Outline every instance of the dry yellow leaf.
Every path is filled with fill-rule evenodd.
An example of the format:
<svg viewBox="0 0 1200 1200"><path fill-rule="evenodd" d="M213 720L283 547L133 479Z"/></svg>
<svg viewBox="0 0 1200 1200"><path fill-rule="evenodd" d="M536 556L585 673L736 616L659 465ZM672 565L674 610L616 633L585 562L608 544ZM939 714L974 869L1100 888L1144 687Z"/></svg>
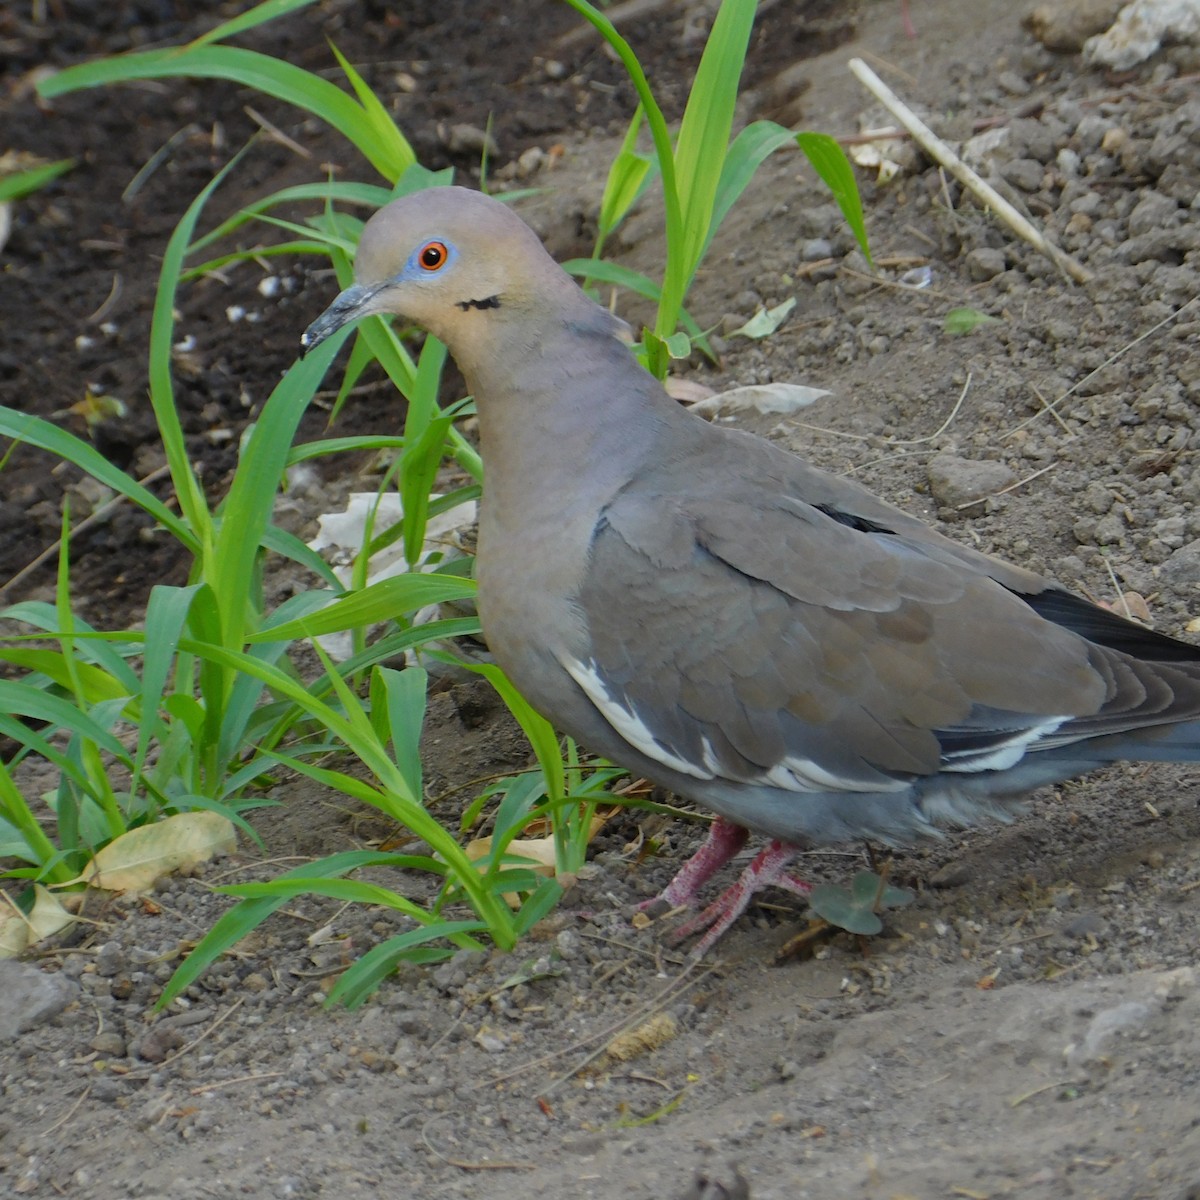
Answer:
<svg viewBox="0 0 1200 1200"><path fill-rule="evenodd" d="M556 858L555 845L553 835L540 838L514 839L507 847L506 854L530 860L529 869L538 874L550 877L555 876ZM480 865L491 853L492 841L490 836L473 840L463 849L468 858ZM596 815L592 819L589 831L589 843L608 820L609 815ZM504 900L513 908L519 907L519 899L515 893L504 893Z"/></svg>
<svg viewBox="0 0 1200 1200"><path fill-rule="evenodd" d="M29 941L29 923L25 916L11 909L0 910L0 959L13 958L25 951Z"/></svg>
<svg viewBox="0 0 1200 1200"><path fill-rule="evenodd" d="M91 886L113 891L137 893L149 889L156 879L183 866L206 861L216 853L233 851L236 846L235 828L228 818L209 811L197 811L173 816L154 824L133 829L117 838L97 853L80 878Z"/></svg>
<svg viewBox="0 0 1200 1200"><path fill-rule="evenodd" d="M27 914L20 911L12 900L6 896L7 908L0 907L0 959L15 957L30 946L70 924L75 918L63 906L53 894L40 884L35 884L35 900L32 910Z"/></svg>

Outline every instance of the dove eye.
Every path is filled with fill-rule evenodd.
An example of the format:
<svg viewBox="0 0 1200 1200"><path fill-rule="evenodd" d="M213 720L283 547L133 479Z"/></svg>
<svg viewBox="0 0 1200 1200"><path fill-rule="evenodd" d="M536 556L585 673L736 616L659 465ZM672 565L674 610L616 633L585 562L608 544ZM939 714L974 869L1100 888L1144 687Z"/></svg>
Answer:
<svg viewBox="0 0 1200 1200"><path fill-rule="evenodd" d="M422 269L429 272L435 272L441 269L448 261L449 253L445 243L438 241L432 241L423 246L418 253L417 260Z"/></svg>

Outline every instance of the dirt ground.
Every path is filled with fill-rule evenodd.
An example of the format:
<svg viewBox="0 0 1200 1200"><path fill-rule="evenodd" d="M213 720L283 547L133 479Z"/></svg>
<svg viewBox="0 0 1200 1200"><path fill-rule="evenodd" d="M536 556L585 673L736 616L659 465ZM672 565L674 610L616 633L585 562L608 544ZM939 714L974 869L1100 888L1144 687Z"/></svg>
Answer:
<svg viewBox="0 0 1200 1200"><path fill-rule="evenodd" d="M633 903L659 889L702 834L699 824L650 822L634 812L609 824L563 906L511 955L460 954L435 968L406 968L355 1013L321 1007L338 969L395 929L389 915L306 900L277 915L161 1016L151 1006L182 952L229 903L209 890L392 833L302 781L285 782L255 822L268 845L163 884L150 899L113 903L77 943L0 969L0 1194L42 1197L424 1197L865 1198L990 1197L1196 1200L1200 1195L1200 991L1195 966L1200 888L1200 810L1195 769L1129 765L1034 796L1026 817L911 849L891 869L918 897L868 946L837 938L806 961L773 965L774 952L805 920L796 900L756 907L698 967L670 948L663 927L634 928ZM1042 48L1020 24L1025 7L995 0L913 0L914 39L893 0L814 4L765 4L744 82L743 119L768 116L840 135L885 123L844 65L861 55L953 142L995 125L1008 135L981 167L1093 274L1073 284L900 142L894 152L906 170L886 187L859 176L880 278L871 278L828 199L798 156L773 158L728 221L693 292L693 312L728 333L761 306L799 300L784 327L761 344L725 336L722 369L692 363L683 374L710 387L790 379L833 393L795 418L756 417L748 426L868 486L968 543L1046 572L1106 603L1131 592L1158 628L1183 635L1200 612L1200 486L1194 470L1200 423L1200 52L1179 46L1118 77ZM81 95L40 109L28 91L28 73L148 41L182 40L211 24L210 6L165 0L104 6L61 0L37 26L26 4L0 10L0 148L79 158L77 170L17 207L0 277L0 401L83 428L69 409L91 388L124 399L130 414L97 432L100 448L142 477L160 464L145 396L145 343L160 251L189 200L266 116L305 152L262 138L218 199L210 221L282 185L318 178L332 162L346 179L368 175L319 125L237 89L180 81ZM588 250L600 188L632 101L615 65L587 40L562 42L576 21L562 3L399 5L329 1L248 41L315 70L330 67L326 35L388 96L427 165L454 164L469 182L476 156L451 127L495 125L497 176L548 189L519 208L560 258ZM183 298L180 334L196 339L178 387L195 456L219 495L243 425L294 355L299 334L334 294L328 275L273 259L279 291L266 299L257 266L193 285ZM63 489L77 514L99 499L64 470L19 449L0 475L2 600L49 595L53 567L23 571L56 537ZM182 580L185 564L120 508L81 536L73 554L81 606L102 626L134 621L153 582ZM525 761L527 753L486 691L460 686L433 697L426 739L430 795ZM675 115L706 24L704 6L682 4L626 28ZM344 461L280 516L300 532L368 477ZM395 429L398 401L380 381L365 380L340 431ZM653 270L659 229L651 200L616 239L619 259ZM812 879L846 879L863 860L854 846L812 853L800 867ZM964 336L945 332L945 313L966 305L998 319ZM589 1058L620 1030L642 1030L642 1054ZM637 861L639 831L663 840L663 856ZM897 286L919 266L932 270L928 287Z"/></svg>

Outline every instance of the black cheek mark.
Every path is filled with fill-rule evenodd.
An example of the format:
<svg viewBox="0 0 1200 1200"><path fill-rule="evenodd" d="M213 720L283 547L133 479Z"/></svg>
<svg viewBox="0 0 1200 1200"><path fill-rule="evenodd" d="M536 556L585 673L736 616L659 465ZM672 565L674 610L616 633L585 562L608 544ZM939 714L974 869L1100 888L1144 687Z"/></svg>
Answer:
<svg viewBox="0 0 1200 1200"><path fill-rule="evenodd" d="M483 299L475 299L459 301L457 305L462 311L467 312L473 308L478 310L497 309L500 307L500 299L498 295L494 295Z"/></svg>

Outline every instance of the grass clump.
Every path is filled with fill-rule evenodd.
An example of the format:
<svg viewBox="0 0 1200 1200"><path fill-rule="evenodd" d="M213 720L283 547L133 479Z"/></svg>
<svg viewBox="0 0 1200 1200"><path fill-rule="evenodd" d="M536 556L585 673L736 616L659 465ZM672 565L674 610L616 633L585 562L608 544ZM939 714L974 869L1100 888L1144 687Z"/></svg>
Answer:
<svg viewBox="0 0 1200 1200"><path fill-rule="evenodd" d="M456 422L473 411L469 399L445 406L439 398L446 349L429 337L414 358L401 332L375 317L341 333L286 372L245 434L229 491L212 500L190 462L172 386L178 290L202 273L262 255L305 254L332 265L341 286L349 284L361 219L334 206L374 209L400 194L451 180L421 166L382 102L335 49L352 95L309 71L227 43L241 32L305 6L310 0L268 0L184 47L139 52L65 70L39 85L44 96L145 78L208 77L255 88L322 118L359 150L384 184L324 181L278 190L198 235L200 215L237 158L190 204L164 255L149 345L150 397L179 511L103 458L89 443L34 416L0 408L0 434L67 460L143 510L185 550L191 565L185 586L153 588L139 630L99 631L73 613L67 512L56 602L16 604L0 613L6 631L0 657L19 677L0 682L0 729L21 746L14 762L0 769L0 856L18 863L4 874L26 884L17 902L27 918L46 888L81 887L96 851L165 816L213 812L254 837L244 813L264 802L265 787L284 767L375 808L422 840L422 850L407 855L367 849L328 856L274 879L221 889L239 899L177 971L162 1000L178 995L215 958L291 898L304 893L392 908L408 918L411 927L372 949L344 974L331 998L357 1003L401 960L426 961L490 943L507 950L557 902L562 887L530 854L530 828L547 829L556 872L577 871L617 770L581 760L494 666L475 667L496 688L530 740L537 768L489 786L469 804L459 828L445 826L426 807L418 744L429 681L424 668L387 666L401 652L446 655L432 644L479 632L474 616L451 616L418 626L413 615L428 604L472 599L469 563L434 560L408 573L369 583L370 556L398 540L411 567L419 565L428 518L479 494L484 468ZM767 155L787 144L798 144L832 187L862 241L861 214L849 169L830 140L758 121L731 139L734 103L754 15L752 0L723 0L680 127L672 138L635 54L603 15L584 0L566 0L600 30L628 69L641 102L600 201L600 237L594 257L567 266L590 279L624 285L655 300L659 311L641 352L657 374L705 338L683 304L716 229ZM289 469L306 460L363 449L395 455L386 480L401 493L404 520L383 534L368 532L347 588L309 547L272 522L273 501ZM335 414L372 361L377 361L408 403L402 431L394 435L295 441L300 421L344 341L354 338L338 390ZM604 241L656 176L662 181L668 255L661 284L600 259ZM269 610L263 585L265 555L279 555L311 570L321 585ZM22 795L12 773L37 758L58 772L58 787L40 804ZM425 872L435 883L433 899L422 905L379 880L378 868ZM282 231L286 238L269 247L222 249L252 221ZM353 634L353 654L335 665L314 639L346 630ZM446 497L434 494L435 479L449 457L470 481ZM464 834L487 815L491 836L480 858L468 855ZM303 223L280 218L282 205L316 205ZM642 125L650 132L653 154L636 150ZM312 678L309 647L314 647L322 669ZM345 770L348 753L364 770Z"/></svg>

